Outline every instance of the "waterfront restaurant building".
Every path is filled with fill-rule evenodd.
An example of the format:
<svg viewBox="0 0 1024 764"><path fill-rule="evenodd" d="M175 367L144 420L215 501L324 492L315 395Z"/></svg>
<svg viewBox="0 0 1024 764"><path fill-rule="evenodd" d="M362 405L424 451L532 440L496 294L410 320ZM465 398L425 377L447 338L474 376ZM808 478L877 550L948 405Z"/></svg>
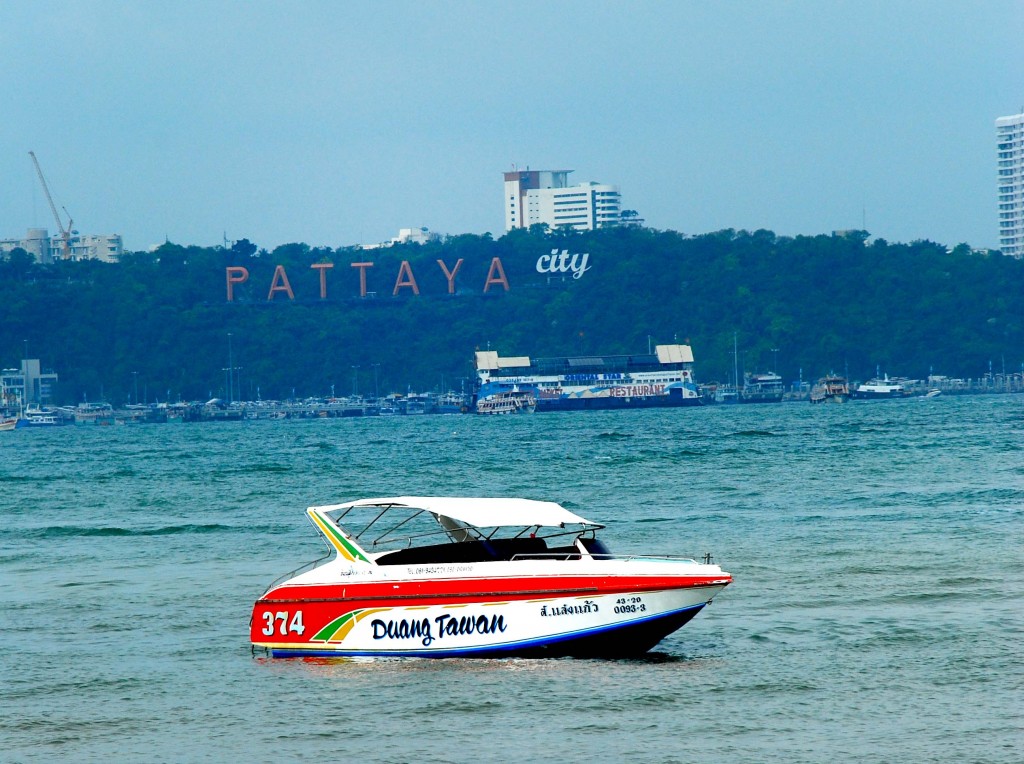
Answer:
<svg viewBox="0 0 1024 764"><path fill-rule="evenodd" d="M506 231L542 223L553 229L559 227L570 227L577 230L588 230L619 225L621 221L621 204L618 186L589 182L571 186L567 184L570 170L539 171L535 170L504 172L504 197Z"/></svg>
<svg viewBox="0 0 1024 764"><path fill-rule="evenodd" d="M998 204L1000 249L1004 255L1020 258L1024 257L1024 113L997 118L996 122L998 161Z"/></svg>

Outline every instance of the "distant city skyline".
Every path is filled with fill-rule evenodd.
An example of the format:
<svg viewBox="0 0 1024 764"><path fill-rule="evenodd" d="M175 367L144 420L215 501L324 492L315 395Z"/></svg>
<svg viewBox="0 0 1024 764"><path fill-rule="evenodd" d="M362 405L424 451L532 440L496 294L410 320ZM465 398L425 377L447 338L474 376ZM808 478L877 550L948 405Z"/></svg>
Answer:
<svg viewBox="0 0 1024 764"><path fill-rule="evenodd" d="M510 8L482 3L427 4L387 1L366 6L313 1L295 5L182 2L164 6L95 0L51 2L0 4L4 105L0 128L0 239L22 237L29 228L57 229L27 152L35 151L59 207L66 207L82 233L121 234L126 250L145 250L166 240L207 246L244 237L267 249L291 242L334 247L389 240L398 229L427 227L436 233L502 233L505 227L497 174L519 167L573 167L578 179L614 184L651 227L693 234L729 228L809 235L859 227L892 241L922 240L999 247L994 119L1024 110L1024 70L1019 49L1024 30L1024 4L1004 0L966 6L950 2L863 2L736 4L569 2L552 5L529 0Z"/></svg>

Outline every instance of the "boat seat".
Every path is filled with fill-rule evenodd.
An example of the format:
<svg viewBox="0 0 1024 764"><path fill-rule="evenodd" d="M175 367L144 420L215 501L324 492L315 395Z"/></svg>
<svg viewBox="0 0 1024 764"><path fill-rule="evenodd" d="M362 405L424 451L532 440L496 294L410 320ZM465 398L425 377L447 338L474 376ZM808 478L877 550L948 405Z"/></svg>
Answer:
<svg viewBox="0 0 1024 764"><path fill-rule="evenodd" d="M494 553L494 559L507 561L518 555L536 555L548 552L547 544L543 538L520 537L521 538L489 539L486 543Z"/></svg>
<svg viewBox="0 0 1024 764"><path fill-rule="evenodd" d="M552 559L573 560L577 560L581 558L580 550L574 545L558 547L550 548L546 553Z"/></svg>

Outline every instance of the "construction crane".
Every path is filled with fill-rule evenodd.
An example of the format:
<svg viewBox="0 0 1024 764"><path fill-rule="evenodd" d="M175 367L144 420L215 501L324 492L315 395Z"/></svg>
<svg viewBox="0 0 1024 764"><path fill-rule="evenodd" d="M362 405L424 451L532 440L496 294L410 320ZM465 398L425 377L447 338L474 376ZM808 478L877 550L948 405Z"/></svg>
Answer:
<svg viewBox="0 0 1024 764"><path fill-rule="evenodd" d="M64 207L64 213L68 216L68 224L65 229L52 197L39 163L33 151L29 151L37 173L60 233L62 245L62 256L65 260L70 259L72 253L70 244L73 222L70 215Z"/></svg>

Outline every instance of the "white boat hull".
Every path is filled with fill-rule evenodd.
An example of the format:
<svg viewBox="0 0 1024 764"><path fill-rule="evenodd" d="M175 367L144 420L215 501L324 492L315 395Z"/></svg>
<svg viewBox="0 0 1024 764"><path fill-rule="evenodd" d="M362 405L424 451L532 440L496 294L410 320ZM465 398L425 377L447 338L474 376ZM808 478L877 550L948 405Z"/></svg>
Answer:
<svg viewBox="0 0 1024 764"><path fill-rule="evenodd" d="M271 650L275 657L319 655L449 657L475 655L631 655L644 653L668 634L683 626L726 585L722 584L681 589L559 597L511 601L490 601L428 605L374 604L370 607L340 608L346 611L312 633L310 629L301 636L290 630L298 612L310 609L311 602L290 608L267 601L265 610L258 609L252 631L260 638L254 642ZM304 627L309 617L300 615L298 619ZM283 629L287 641L277 641Z"/></svg>

